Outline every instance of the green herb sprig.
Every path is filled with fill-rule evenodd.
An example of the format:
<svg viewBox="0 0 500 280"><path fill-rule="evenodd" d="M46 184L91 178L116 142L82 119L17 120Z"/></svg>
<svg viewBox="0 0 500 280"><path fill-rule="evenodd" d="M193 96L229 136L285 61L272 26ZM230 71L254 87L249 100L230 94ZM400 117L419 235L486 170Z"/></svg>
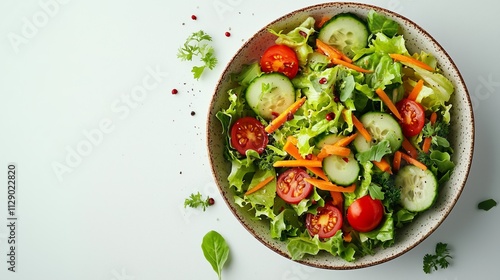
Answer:
<svg viewBox="0 0 500 280"><path fill-rule="evenodd" d="M206 68L212 69L216 66L218 61L215 55L215 50L208 42L212 41L212 37L203 31L201 30L191 34L186 40L183 46L178 49L177 57L184 61L191 61L197 56L202 63L203 61L203 65L199 66L193 66L191 71L195 79L199 79Z"/></svg>
<svg viewBox="0 0 500 280"><path fill-rule="evenodd" d="M207 207L208 207L214 204L214 199L209 197L203 198L200 192L196 192L198 193L192 193L189 197L185 199L184 204L184 208L188 207L195 208L202 207L203 211L205 211Z"/></svg>
<svg viewBox="0 0 500 280"><path fill-rule="evenodd" d="M446 243L440 242L436 244L435 254L426 254L423 259L423 269L426 274L428 274L440 268L444 269L449 266L449 261L452 257L449 252L449 250Z"/></svg>

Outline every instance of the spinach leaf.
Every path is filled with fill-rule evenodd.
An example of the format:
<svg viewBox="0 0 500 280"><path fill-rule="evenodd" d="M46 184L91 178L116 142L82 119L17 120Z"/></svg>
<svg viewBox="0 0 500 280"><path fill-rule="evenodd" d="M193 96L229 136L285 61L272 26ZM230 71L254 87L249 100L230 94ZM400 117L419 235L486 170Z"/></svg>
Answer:
<svg viewBox="0 0 500 280"><path fill-rule="evenodd" d="M207 233L204 237L201 245L204 256L211 265L214 270L217 274L219 280L221 279L222 271L224 265L228 258L229 254L229 247L226 242L224 238L217 232L212 230Z"/></svg>
<svg viewBox="0 0 500 280"><path fill-rule="evenodd" d="M497 205L497 202L495 200L491 199L487 199L479 203L478 206L479 209L487 211L491 209L492 208Z"/></svg>

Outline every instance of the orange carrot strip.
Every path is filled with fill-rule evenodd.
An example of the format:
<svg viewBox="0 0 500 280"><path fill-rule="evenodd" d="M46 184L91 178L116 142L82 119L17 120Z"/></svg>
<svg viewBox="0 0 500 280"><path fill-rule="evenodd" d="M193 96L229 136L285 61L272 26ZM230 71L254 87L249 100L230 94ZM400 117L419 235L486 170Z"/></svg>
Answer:
<svg viewBox="0 0 500 280"><path fill-rule="evenodd" d="M349 243L350 242L352 241L352 236L351 232L346 232L345 234L344 232L343 239L344 241Z"/></svg>
<svg viewBox="0 0 500 280"><path fill-rule="evenodd" d="M320 153L316 156L321 159L322 159L330 155L337 155L342 157L346 157L350 155L351 150L349 148L343 147L338 146L334 144L327 144L322 147Z"/></svg>
<svg viewBox="0 0 500 280"><path fill-rule="evenodd" d="M421 79L419 79L419 80L410 93L408 97L408 99L415 101L418 95L422 89L423 87L424 81Z"/></svg>
<svg viewBox="0 0 500 280"><path fill-rule="evenodd" d="M422 150L424 153L428 153L430 149L432 142L432 136L430 136L425 138L424 138L422 146Z"/></svg>
<svg viewBox="0 0 500 280"><path fill-rule="evenodd" d="M410 141L405 137L403 139L402 146L404 150L405 150L407 154L414 158L417 158L418 154L417 150L416 149Z"/></svg>
<svg viewBox="0 0 500 280"><path fill-rule="evenodd" d="M424 139L422 147L422 151L425 153L428 153L432 144L432 136L429 136L425 138ZM434 125L437 120L437 114L436 112L432 112L430 117L430 121L431 125Z"/></svg>
<svg viewBox="0 0 500 280"><path fill-rule="evenodd" d="M342 138L335 142L333 145L340 147L346 147L348 145L356 138L357 134L358 133L354 133L350 135Z"/></svg>
<svg viewBox="0 0 500 280"><path fill-rule="evenodd" d="M372 71L358 66L346 61L333 57L335 58L331 58L332 63L342 65L357 71L363 73L371 73Z"/></svg>
<svg viewBox="0 0 500 280"><path fill-rule="evenodd" d="M400 168L401 164L401 154L403 154L399 151L396 151L393 158L393 170L396 172L398 172Z"/></svg>
<svg viewBox="0 0 500 280"><path fill-rule="evenodd" d="M250 189L244 194L247 195L251 194L261 189L265 186L275 178L275 176L270 176L264 179L264 180L260 182L251 189Z"/></svg>
<svg viewBox="0 0 500 280"><path fill-rule="evenodd" d="M343 209L343 204L344 200L343 196L341 192L331 191L330 192L332 198L332 202L333 206L335 206L340 210L342 211Z"/></svg>
<svg viewBox="0 0 500 280"><path fill-rule="evenodd" d="M327 22L332 18L328 16L323 16L317 23L317 27L320 28Z"/></svg>
<svg viewBox="0 0 500 280"><path fill-rule="evenodd" d="M327 191L342 192L354 192L356 188L356 184L355 183L349 186L345 187L339 186L329 181L319 179L311 178L305 178L304 180L309 183L315 186L319 189Z"/></svg>
<svg viewBox="0 0 500 280"><path fill-rule="evenodd" d="M431 125L434 125L437 120L437 114L436 112L432 112L430 118Z"/></svg>
<svg viewBox="0 0 500 280"><path fill-rule="evenodd" d="M429 65L410 56L408 56L400 54L389 54L391 58L392 58L397 61L409 63L424 69L430 71L434 71L434 69L430 66Z"/></svg>
<svg viewBox="0 0 500 280"><path fill-rule="evenodd" d="M320 52L321 52L330 58L330 60L334 58L341 59L342 57L338 52L329 45L326 43L318 39L316 39L316 46Z"/></svg>
<svg viewBox="0 0 500 280"><path fill-rule="evenodd" d="M297 147L291 141L287 141L284 146L283 148L289 155L298 160L300 159L304 160L304 159L301 155ZM328 180L328 178L322 169L323 168L315 167L306 167L307 169L317 176L325 180Z"/></svg>
<svg viewBox="0 0 500 280"><path fill-rule="evenodd" d="M385 158L382 158L381 161L372 161L374 165L378 167L381 170L390 174L392 174L391 166Z"/></svg>
<svg viewBox="0 0 500 280"><path fill-rule="evenodd" d="M306 97L302 97L302 98L296 101L290 106L286 109L274 119L273 119L265 129L266 133L271 133L273 132L286 122L289 116L289 115L293 115L305 102L306 101Z"/></svg>
<svg viewBox="0 0 500 280"><path fill-rule="evenodd" d="M338 64L340 63L337 63L333 62L333 58L336 58L344 61L348 63L352 63L352 59L351 59L341 51L334 47L318 39L316 41L316 45L319 51L326 55L331 59L333 63ZM366 69L361 68L362 70L367 71ZM354 66L357 67L359 66Z"/></svg>
<svg viewBox="0 0 500 280"><path fill-rule="evenodd" d="M387 95L383 89L379 88L377 88L376 91L375 91L380 98L383 102L395 116L397 119L402 120L402 118L399 112L396 107L392 101Z"/></svg>
<svg viewBox="0 0 500 280"><path fill-rule="evenodd" d="M416 159L404 153L401 153L402 158L409 163L414 165L422 169L423 170L427 170L427 167L422 163Z"/></svg>
<svg viewBox="0 0 500 280"><path fill-rule="evenodd" d="M372 138L370 134L366 129L364 126L354 114L352 114L352 118L353 124L361 135L364 137L367 142L371 142Z"/></svg>
<svg viewBox="0 0 500 280"><path fill-rule="evenodd" d="M316 45L320 51L321 51L331 59L333 58L337 58L345 61L352 64L352 60L341 51L333 46L326 43L318 39L316 41Z"/></svg>
<svg viewBox="0 0 500 280"><path fill-rule="evenodd" d="M277 161L272 165L275 167L322 167L322 161L318 160L311 160L303 159L305 160L300 159L298 160L281 160Z"/></svg>

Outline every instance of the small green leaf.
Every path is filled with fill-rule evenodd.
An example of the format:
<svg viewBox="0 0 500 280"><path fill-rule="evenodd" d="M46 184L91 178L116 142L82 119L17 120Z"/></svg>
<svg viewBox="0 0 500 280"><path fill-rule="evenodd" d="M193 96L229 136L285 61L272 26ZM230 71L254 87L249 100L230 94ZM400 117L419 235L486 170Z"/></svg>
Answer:
<svg viewBox="0 0 500 280"><path fill-rule="evenodd" d="M382 188L380 185L373 183L371 183L368 188L369 193L372 199L374 199L383 200L384 198L384 191L383 193Z"/></svg>
<svg viewBox="0 0 500 280"><path fill-rule="evenodd" d="M388 140L384 140L373 146L368 150L363 152L357 153L356 157L360 162L375 161L380 161L382 158L384 156L391 153L391 148L390 144Z"/></svg>
<svg viewBox="0 0 500 280"><path fill-rule="evenodd" d="M494 200L492 199L488 199L483 201L478 204L478 209L479 209L487 211L496 206L497 204L498 203Z"/></svg>
<svg viewBox="0 0 500 280"><path fill-rule="evenodd" d="M207 233L203 238L201 246L204 255L207 260L211 265L214 270L217 274L219 280L221 279L223 267L227 260L229 256L229 247L226 242L224 238L216 231L212 230Z"/></svg>
<svg viewBox="0 0 500 280"><path fill-rule="evenodd" d="M432 273L430 272L440 269L438 268L446 269L449 265L449 259L453 258L449 253L448 244L440 242L436 244L435 250L435 254L426 254L423 259L423 271L427 274Z"/></svg>

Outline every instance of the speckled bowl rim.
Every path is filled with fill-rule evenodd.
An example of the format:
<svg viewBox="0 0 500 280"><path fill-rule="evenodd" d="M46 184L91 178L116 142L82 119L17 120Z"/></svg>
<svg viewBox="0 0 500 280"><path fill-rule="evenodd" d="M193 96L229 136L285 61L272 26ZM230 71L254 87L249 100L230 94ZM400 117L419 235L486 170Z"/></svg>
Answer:
<svg viewBox="0 0 500 280"><path fill-rule="evenodd" d="M208 153L212 173L221 194L230 210L242 225L258 240L273 251L286 258L291 259L284 247L277 246L275 241L271 241L257 232L251 225L252 221L247 221L243 219L242 209L235 205L232 197L223 189L227 187L227 176L220 174L219 164L215 159L212 134L216 137L213 131L215 123L219 122L216 126L220 126L219 120L215 116L217 110L217 97L227 97L227 93L223 91L231 73L227 72L230 66L258 34L266 33L270 26L275 26L281 22L286 22L287 18L325 8L338 10L339 13L348 10L362 10L366 12L371 9L396 19L414 28L413 32L419 33L429 41L436 51L443 56L441 60L449 64L448 70L443 72L454 76L453 82L456 89L463 91L462 96L453 99L462 98L463 103L459 104L467 113L463 115L468 125L467 129L461 128L457 130L469 133L463 148L455 151L454 160L459 159L459 155L467 155L466 159L460 158L460 174L452 173L453 182L458 183L454 194L446 204L442 200L437 211L442 216L434 220L432 225L416 240L410 241L406 246L392 247L378 251L373 255L361 258L353 262L346 262L338 257L322 257L319 261L317 256L307 256L297 262L310 266L326 269L344 270L364 268L384 263L394 259L404 254L414 248L428 237L441 225L452 210L460 197L466 184L468 176L472 163L474 149L475 127L473 109L469 93L463 78L453 60L440 44L426 31L413 21L391 10L368 4L349 2L329 2L305 7L288 13L264 26L245 42L230 60L221 75L214 92L207 115L207 125L206 129ZM421 228L425 225L419 216ZM462 141L458 140L457 146L462 145ZM445 186L451 184L450 180Z"/></svg>

